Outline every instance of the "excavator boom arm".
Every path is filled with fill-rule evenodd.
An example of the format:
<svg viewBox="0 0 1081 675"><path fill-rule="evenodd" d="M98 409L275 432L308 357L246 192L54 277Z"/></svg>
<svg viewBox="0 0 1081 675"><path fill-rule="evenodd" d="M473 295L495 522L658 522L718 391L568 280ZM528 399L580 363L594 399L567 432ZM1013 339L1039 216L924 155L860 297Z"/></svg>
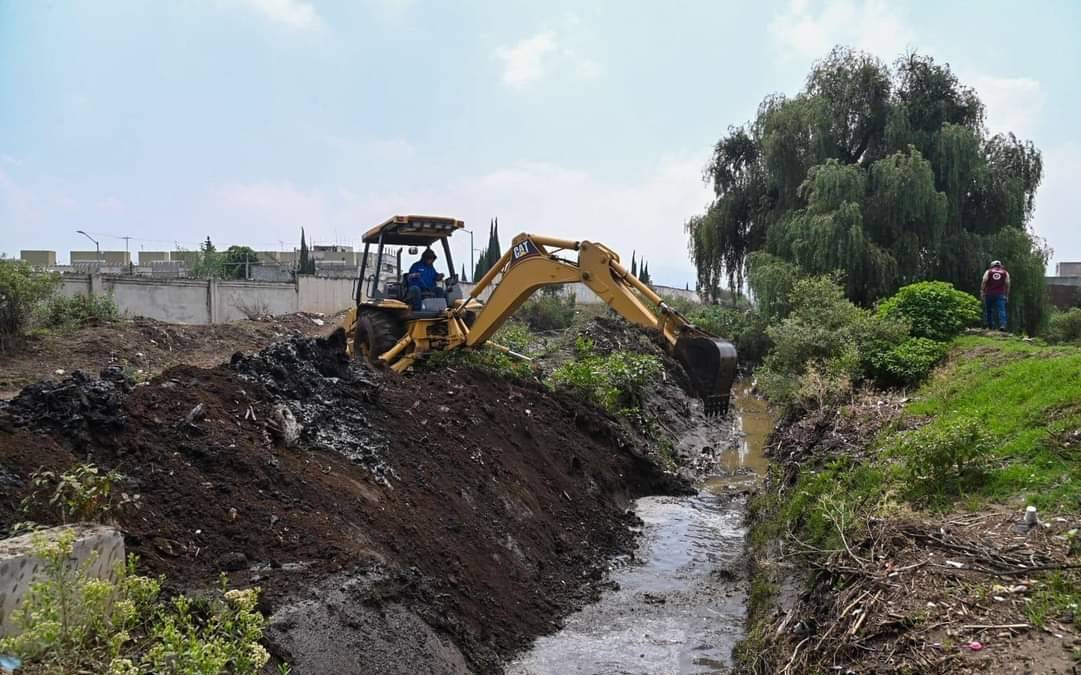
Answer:
<svg viewBox="0 0 1081 675"><path fill-rule="evenodd" d="M458 317L489 287L494 287L483 308L477 313L465 339L464 346L479 347L536 291L547 286L582 282L623 318L637 325L654 330L662 336L670 353L683 362L695 387L706 403L708 413L722 412L727 409L729 394L736 371L736 352L732 345L698 329L620 264L618 255L602 244L537 236L523 233L515 237L510 248L473 288L467 301L461 304L455 312ZM556 255L560 251L576 251L577 261L567 260Z"/></svg>

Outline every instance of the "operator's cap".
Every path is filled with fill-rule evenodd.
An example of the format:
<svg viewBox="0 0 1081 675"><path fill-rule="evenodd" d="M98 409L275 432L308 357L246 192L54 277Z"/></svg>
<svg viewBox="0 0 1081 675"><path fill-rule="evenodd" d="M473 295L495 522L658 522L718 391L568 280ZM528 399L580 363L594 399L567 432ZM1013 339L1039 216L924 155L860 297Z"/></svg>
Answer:
<svg viewBox="0 0 1081 675"><path fill-rule="evenodd" d="M436 253L432 249L428 248L421 254L421 259L429 259L433 260L437 259Z"/></svg>
<svg viewBox="0 0 1081 675"><path fill-rule="evenodd" d="M993 260L991 263L991 267L1002 266L1002 265L1001 261L997 260Z"/></svg>

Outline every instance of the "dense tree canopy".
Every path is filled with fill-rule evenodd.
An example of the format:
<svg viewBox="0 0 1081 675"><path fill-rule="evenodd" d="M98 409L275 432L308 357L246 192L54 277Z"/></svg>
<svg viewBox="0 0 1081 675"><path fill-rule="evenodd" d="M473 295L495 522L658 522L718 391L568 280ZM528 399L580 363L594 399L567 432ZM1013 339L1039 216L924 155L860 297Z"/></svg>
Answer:
<svg viewBox="0 0 1081 675"><path fill-rule="evenodd" d="M761 303L784 303L769 290L799 274L841 273L849 299L867 305L914 281L939 278L969 292L977 292L983 270L993 258L1001 259L1012 272L1011 321L1032 331L1042 319L1046 251L1027 229L1042 171L1041 155L1032 143L1008 134L989 135L983 124L984 108L974 91L960 83L949 67L915 53L901 57L892 69L871 55L839 47L814 66L802 91L794 97L770 96L763 101L753 122L731 129L716 145L706 172L717 197L707 211L687 222L691 255L697 268L700 288L716 297L722 284L741 289L746 278Z"/></svg>

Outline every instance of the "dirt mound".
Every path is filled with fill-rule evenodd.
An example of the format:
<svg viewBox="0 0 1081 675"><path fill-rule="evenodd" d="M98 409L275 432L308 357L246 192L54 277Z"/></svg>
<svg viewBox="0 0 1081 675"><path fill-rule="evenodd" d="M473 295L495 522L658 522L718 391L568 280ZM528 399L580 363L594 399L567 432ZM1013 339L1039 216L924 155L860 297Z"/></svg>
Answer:
<svg viewBox="0 0 1081 675"><path fill-rule="evenodd" d="M451 638L475 670L493 672L503 656L553 627L562 615L594 593L608 556L629 546L627 504L634 496L673 490L679 486L647 460L622 447L609 421L528 383L512 383L471 372L400 376L376 374L343 358L341 333L327 338L296 338L212 369L178 366L135 388L109 374L105 380L74 376L64 383L30 389L0 409L0 518L0 525L10 525L30 471L39 466L57 469L88 458L106 469L117 468L126 475L125 492L140 494L141 508L120 514L128 545L150 571L165 573L176 588L210 586L223 570L239 585L261 584L272 608L311 587L376 566L391 570L369 595L371 602L407 607L440 634ZM289 653L290 659L305 664L304 653ZM362 653L358 654L358 672L367 672Z"/></svg>
<svg viewBox="0 0 1081 675"><path fill-rule="evenodd" d="M142 318L119 321L110 325L86 327L72 332L63 332L30 337L15 349L0 353L0 399L11 398L23 387L47 378L63 378L64 374L79 370L95 373L108 366L118 366L134 379L145 380L171 367L183 364L210 368L226 361L236 350L255 351L275 342L293 337L325 335L333 330L335 318L302 314L290 314L257 320L245 320L213 325L180 325Z"/></svg>
<svg viewBox="0 0 1081 675"><path fill-rule="evenodd" d="M102 370L98 378L94 378L79 370L60 382L43 382L28 386L7 405L0 408L0 428L27 428L34 431L56 431L78 441L81 449L90 442L89 433L106 433L123 428L125 424L124 401L134 386L119 367L111 366Z"/></svg>

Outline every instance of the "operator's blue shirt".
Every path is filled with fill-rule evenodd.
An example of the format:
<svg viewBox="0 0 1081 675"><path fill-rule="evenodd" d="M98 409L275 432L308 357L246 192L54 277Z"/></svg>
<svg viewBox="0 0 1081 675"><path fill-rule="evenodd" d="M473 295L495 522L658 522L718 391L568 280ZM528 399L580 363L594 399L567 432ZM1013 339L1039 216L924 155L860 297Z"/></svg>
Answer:
<svg viewBox="0 0 1081 675"><path fill-rule="evenodd" d="M409 286L417 286L424 290L432 290L436 288L437 272L433 265L429 264L422 260L420 260L412 264L409 270ZM412 276L415 273L419 275L419 279Z"/></svg>

